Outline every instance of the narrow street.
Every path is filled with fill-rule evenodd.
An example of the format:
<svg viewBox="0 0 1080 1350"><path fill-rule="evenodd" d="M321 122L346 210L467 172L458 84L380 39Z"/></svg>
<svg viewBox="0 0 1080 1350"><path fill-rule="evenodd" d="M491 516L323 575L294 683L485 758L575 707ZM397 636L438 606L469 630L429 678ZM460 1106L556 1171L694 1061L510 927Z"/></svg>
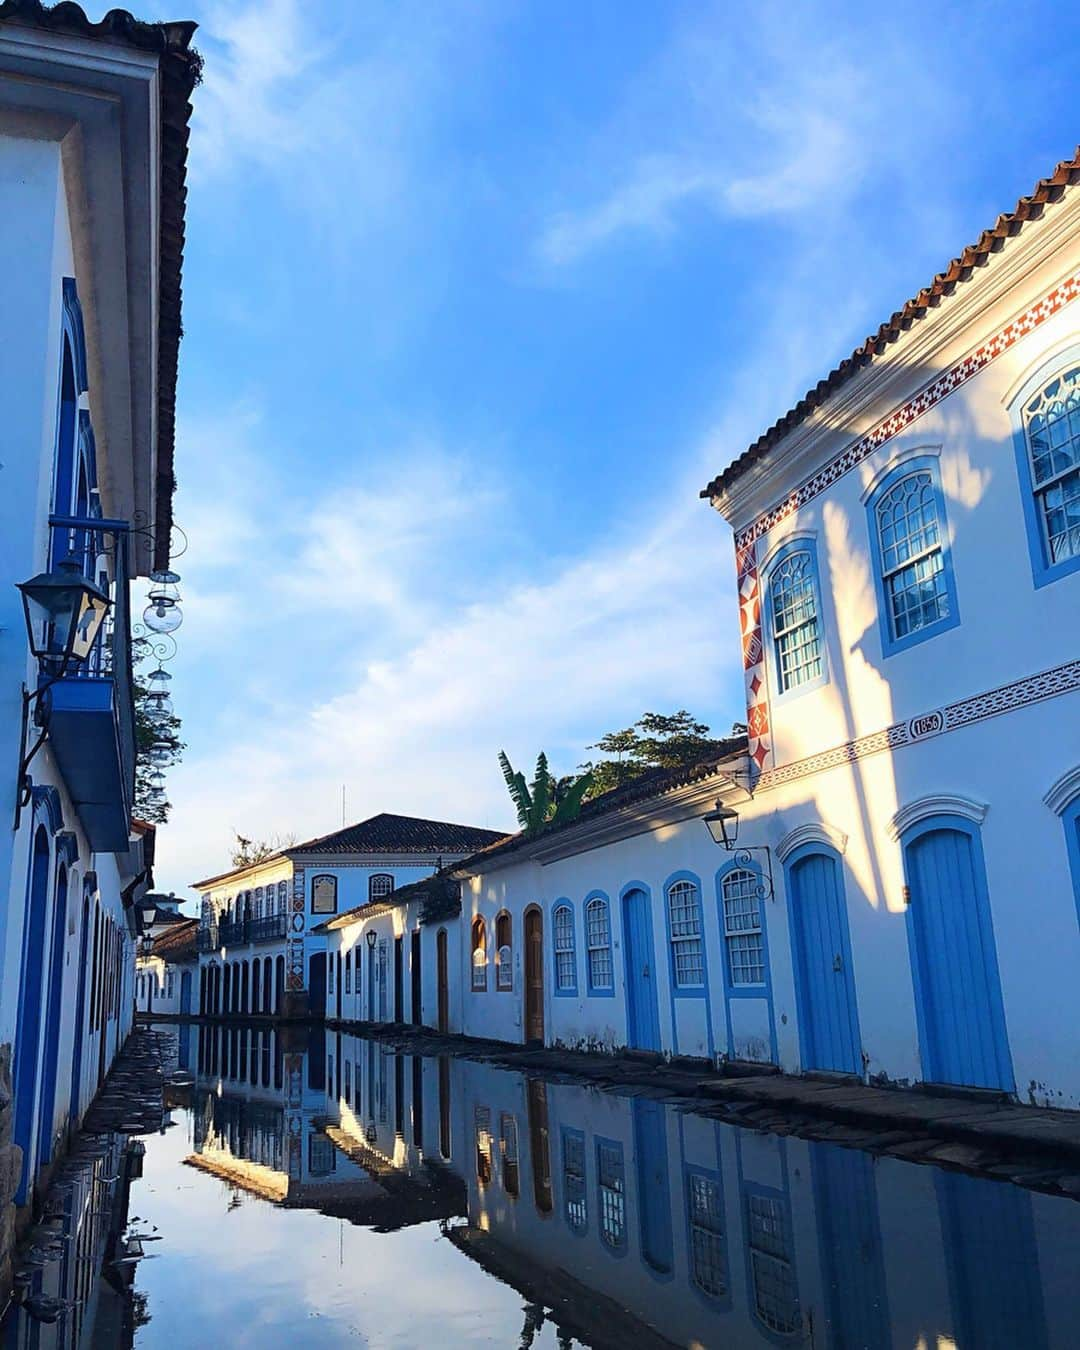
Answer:
<svg viewBox="0 0 1080 1350"><path fill-rule="evenodd" d="M148 1350L181 1344L281 1347L479 1345L630 1347L756 1345L771 1337L802 1345L1038 1347L1069 1344L1080 1310L1080 1289L1072 1276L1080 1251L1080 1205L1018 1185L762 1128L727 1124L639 1084L599 1086L565 1072L536 1077L462 1055L399 1054L387 1042L311 1027L226 1026L188 1023L135 1031L141 1063L126 1056L88 1128L107 1130L76 1149L59 1184L65 1195L77 1194L86 1167L110 1200L83 1211L83 1225L106 1213L103 1261L81 1227L62 1220L30 1250L33 1290L7 1327L7 1346L129 1345ZM80 1341L89 1310L94 1334Z"/></svg>

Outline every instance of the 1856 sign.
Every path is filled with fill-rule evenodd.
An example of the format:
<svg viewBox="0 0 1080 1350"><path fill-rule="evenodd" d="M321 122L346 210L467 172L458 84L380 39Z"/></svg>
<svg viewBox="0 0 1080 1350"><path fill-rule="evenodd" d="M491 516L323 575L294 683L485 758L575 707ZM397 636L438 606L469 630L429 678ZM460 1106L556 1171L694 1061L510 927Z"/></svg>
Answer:
<svg viewBox="0 0 1080 1350"><path fill-rule="evenodd" d="M944 728L944 717L942 711L934 711L911 719L908 725L909 734L914 741L941 732Z"/></svg>

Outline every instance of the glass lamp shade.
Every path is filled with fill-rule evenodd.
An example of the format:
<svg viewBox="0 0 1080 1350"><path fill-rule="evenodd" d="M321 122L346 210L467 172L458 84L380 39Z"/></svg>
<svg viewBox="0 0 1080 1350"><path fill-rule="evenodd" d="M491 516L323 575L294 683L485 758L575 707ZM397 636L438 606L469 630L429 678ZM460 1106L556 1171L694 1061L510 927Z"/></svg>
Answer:
<svg viewBox="0 0 1080 1350"><path fill-rule="evenodd" d="M166 693L149 693L146 698L144 708L146 716L153 722L161 723L171 718L174 712L174 706L170 696Z"/></svg>
<svg viewBox="0 0 1080 1350"><path fill-rule="evenodd" d="M715 810L703 818L714 842L728 849L734 848L738 840L739 820L738 813L732 809L724 807L722 802L718 801Z"/></svg>
<svg viewBox="0 0 1080 1350"><path fill-rule="evenodd" d="M149 692L154 694L167 692L168 683L173 679L169 672L159 666L148 675L147 681Z"/></svg>
<svg viewBox="0 0 1080 1350"><path fill-rule="evenodd" d="M148 928L152 926L156 917L156 905L152 904L140 906L141 916L144 928Z"/></svg>
<svg viewBox="0 0 1080 1350"><path fill-rule="evenodd" d="M167 742L162 741L153 744L147 754L148 761L155 765L164 765L170 762L172 755L172 746Z"/></svg>
<svg viewBox="0 0 1080 1350"><path fill-rule="evenodd" d="M176 600L162 595L151 594L149 603L143 611L143 622L149 631L162 634L176 632L183 620L183 614Z"/></svg>
<svg viewBox="0 0 1080 1350"><path fill-rule="evenodd" d="M376 934L374 930L369 930L366 936L366 941L369 949L373 949L375 945L377 938Z"/></svg>
<svg viewBox="0 0 1080 1350"><path fill-rule="evenodd" d="M54 571L40 574L18 586L22 596L31 650L37 659L59 661L72 660L78 662L85 660L92 650L111 602L101 589L83 575L74 561L65 559Z"/></svg>
<svg viewBox="0 0 1080 1350"><path fill-rule="evenodd" d="M147 776L147 784L154 792L159 792L164 790L166 780L163 772L159 769L153 769Z"/></svg>

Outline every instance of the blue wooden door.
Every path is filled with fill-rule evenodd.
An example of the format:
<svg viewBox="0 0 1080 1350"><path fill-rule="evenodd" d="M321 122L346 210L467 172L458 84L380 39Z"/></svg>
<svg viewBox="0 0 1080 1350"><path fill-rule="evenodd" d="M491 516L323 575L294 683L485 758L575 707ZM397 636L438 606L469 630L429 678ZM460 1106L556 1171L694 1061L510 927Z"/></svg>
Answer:
<svg viewBox="0 0 1080 1350"><path fill-rule="evenodd" d="M190 1014L191 1010L192 994L192 973L189 971L183 971L181 977L181 985L180 1010L181 1014Z"/></svg>
<svg viewBox="0 0 1080 1350"><path fill-rule="evenodd" d="M641 1254L646 1263L659 1274L671 1274L673 1267L673 1247L666 1125L666 1109L662 1102L638 1098L632 1102Z"/></svg>
<svg viewBox="0 0 1080 1350"><path fill-rule="evenodd" d="M636 888L624 893L622 908L628 1043L630 1047L658 1051L660 1047L659 1022L649 900L644 890Z"/></svg>
<svg viewBox="0 0 1080 1350"><path fill-rule="evenodd" d="M868 1347L889 1346L891 1339L874 1159L866 1153L832 1144L810 1143L815 1212L827 1321L824 1344L832 1350L864 1350Z"/></svg>
<svg viewBox="0 0 1080 1350"><path fill-rule="evenodd" d="M918 827L905 838L905 861L909 895L909 932L924 1077L930 1081L1012 1091L1013 1080L982 854L977 834L963 822L943 823L937 818Z"/></svg>
<svg viewBox="0 0 1080 1350"><path fill-rule="evenodd" d="M861 1049L847 915L838 859L832 854L818 851L799 855L789 865L789 887L799 1008L801 1049L804 1068L857 1074L861 1069Z"/></svg>

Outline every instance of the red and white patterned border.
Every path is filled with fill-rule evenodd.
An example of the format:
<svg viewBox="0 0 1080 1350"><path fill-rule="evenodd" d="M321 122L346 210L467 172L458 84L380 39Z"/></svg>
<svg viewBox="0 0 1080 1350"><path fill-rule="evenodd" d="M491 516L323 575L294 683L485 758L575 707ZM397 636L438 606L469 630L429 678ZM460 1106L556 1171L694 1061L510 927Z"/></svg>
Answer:
<svg viewBox="0 0 1080 1350"><path fill-rule="evenodd" d="M826 751L767 770L760 776L755 791L762 791L876 754L921 741L1021 707L1080 689L1080 659L957 702L832 748Z"/></svg>
<svg viewBox="0 0 1080 1350"><path fill-rule="evenodd" d="M918 394L884 418L863 437L849 446L738 535L735 541L750 754L761 773L772 760L764 664L764 643L761 622L761 592L756 553L756 542L772 528L822 492L966 382L1080 295L1080 273L1062 282L951 369L938 376Z"/></svg>

